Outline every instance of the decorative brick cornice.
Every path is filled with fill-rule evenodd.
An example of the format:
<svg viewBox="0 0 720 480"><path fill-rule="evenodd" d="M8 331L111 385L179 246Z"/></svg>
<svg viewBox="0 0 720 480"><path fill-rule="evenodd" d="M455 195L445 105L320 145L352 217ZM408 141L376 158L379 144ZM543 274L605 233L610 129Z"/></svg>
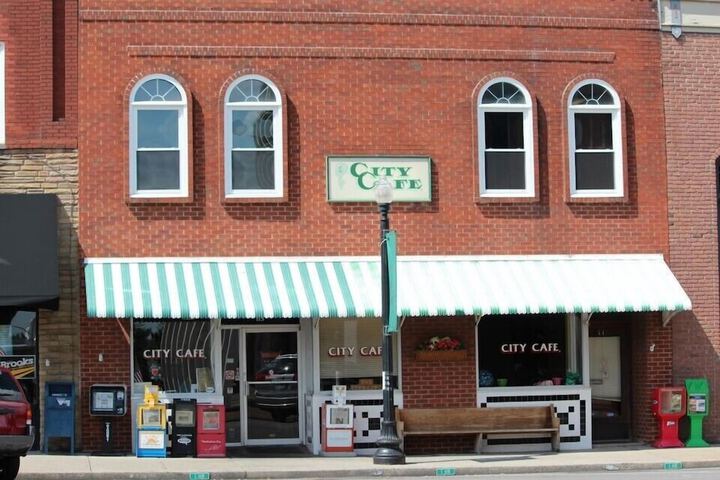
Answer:
<svg viewBox="0 0 720 480"><path fill-rule="evenodd" d="M545 16L519 16L456 14L407 13L316 12L286 11L231 11L209 10L121 10L85 9L80 11L80 20L86 22L180 22L287 23L330 24L435 25L440 26L510 26L515 27L593 29L628 30L660 30L657 20L638 19L557 17Z"/></svg>
<svg viewBox="0 0 720 480"><path fill-rule="evenodd" d="M502 60L564 62L611 63L615 57L615 53L611 51L561 50L515 50L493 49L444 49L422 48L374 48L352 47L315 47L277 46L273 47L261 46L192 46L170 45L129 45L127 55L135 57L244 57L289 58L402 59L445 60L474 60L481 61Z"/></svg>

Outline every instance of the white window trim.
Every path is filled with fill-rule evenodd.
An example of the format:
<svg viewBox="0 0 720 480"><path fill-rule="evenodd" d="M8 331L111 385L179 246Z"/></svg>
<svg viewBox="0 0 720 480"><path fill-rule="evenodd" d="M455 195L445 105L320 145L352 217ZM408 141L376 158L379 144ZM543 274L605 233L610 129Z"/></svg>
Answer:
<svg viewBox="0 0 720 480"><path fill-rule="evenodd" d="M533 121L532 100L528 91L522 84L511 78L505 77L491 79L480 91L477 101L478 129L478 174L480 178L479 186L480 196L484 198L505 197L519 197L526 198L535 196L535 165L533 131ZM487 112L523 112L523 132L525 149L515 151L525 151L525 189L488 189L486 185L485 168L485 151L493 151L485 147L485 119L483 115ZM493 85L502 82L509 83L517 87L525 97L527 104L482 104L483 94ZM502 151L512 151L509 149L502 149Z"/></svg>
<svg viewBox="0 0 720 480"><path fill-rule="evenodd" d="M183 87L172 77L161 74L154 74L145 77L138 82L131 91L130 98L129 133L129 193L132 198L173 198L188 197L189 193L188 173L189 169L188 160L188 131L187 98ZM137 130L138 122L137 118L139 110L173 110L178 111L178 135L180 188L172 190L137 190L137 175L136 155L138 150L137 143ZM138 88L143 84L151 79L162 79L171 83L180 91L182 101L167 101L163 102L147 101L134 102L134 98ZM170 149L158 149L165 151Z"/></svg>
<svg viewBox="0 0 720 480"><path fill-rule="evenodd" d="M619 96L612 86L602 80L592 79L578 83L569 94L568 101L568 119L569 163L570 187L571 198L579 198L624 197L624 177L623 158L622 131ZM575 144L575 113L602 113L611 114L612 130L612 139L613 149L607 150L579 150L580 153L587 152L614 152L613 163L615 185L614 189L594 189L580 190L576 189L575 158L576 149ZM582 87L589 84L597 84L607 89L613 97L614 105L572 105L573 96Z"/></svg>
<svg viewBox="0 0 720 480"><path fill-rule="evenodd" d="M245 75L235 80L226 90L224 102L224 189L226 198L282 198L284 194L284 176L283 133L282 98L278 89L269 79L258 75ZM273 114L274 172L274 189L243 189L233 190L232 185L232 112L242 110L252 111L261 110L271 110ZM229 99L232 91L240 82L253 79L258 80L267 84L273 91L277 100L273 102L238 102L230 103ZM248 149L253 151L257 151L262 149Z"/></svg>
<svg viewBox="0 0 720 480"><path fill-rule="evenodd" d="M4 147L6 143L5 130L6 121L5 88L5 44L0 41L0 147Z"/></svg>

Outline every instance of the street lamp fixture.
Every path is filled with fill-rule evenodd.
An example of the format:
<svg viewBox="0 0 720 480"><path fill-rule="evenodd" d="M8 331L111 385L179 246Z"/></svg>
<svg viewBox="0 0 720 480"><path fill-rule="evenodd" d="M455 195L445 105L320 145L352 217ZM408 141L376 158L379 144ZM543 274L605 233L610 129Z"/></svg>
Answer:
<svg viewBox="0 0 720 480"><path fill-rule="evenodd" d="M373 457L374 464L392 465L405 463L405 456L400 447L400 441L397 433L394 402L395 377L393 373L393 366L392 335L389 330L389 309L390 299L388 261L385 240L386 233L390 231L389 216L390 207L393 197L393 186L385 176L376 181L375 196L379 208L380 216L381 292L383 331L382 356L383 409L380 435L377 442L378 448Z"/></svg>

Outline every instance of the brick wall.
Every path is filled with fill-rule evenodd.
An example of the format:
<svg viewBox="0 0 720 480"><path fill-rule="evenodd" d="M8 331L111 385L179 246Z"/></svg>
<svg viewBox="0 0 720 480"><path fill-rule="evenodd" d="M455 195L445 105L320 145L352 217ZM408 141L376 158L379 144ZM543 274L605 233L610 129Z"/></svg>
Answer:
<svg viewBox="0 0 720 480"><path fill-rule="evenodd" d="M475 322L473 317L430 317L426 318L407 318L402 327L402 381L403 403L406 408L436 408L473 407L477 405L476 358ZM419 361L415 359L415 352L418 346L434 336L448 336L459 339L465 346L468 355L465 360L452 362L436 361ZM471 436L407 437L404 450L410 454L473 451L475 438Z"/></svg>
<svg viewBox="0 0 720 480"><path fill-rule="evenodd" d="M393 205L390 223L398 230L400 254L663 253L668 252L665 156L660 51L654 2L621 1L609 2L575 1L429 2L302 2L290 13L286 2L203 1L177 3L169 1L137 2L116 3L99 0L80 1L80 64L81 238L84 256L132 257L144 256L375 255L378 217L374 204L329 204L325 196L325 156L329 154L419 154L433 157L432 203ZM192 95L193 200L181 204L128 202L126 182L128 166L127 93L133 81L146 74L174 72ZM240 72L252 72L272 78L286 98L288 153L288 199L280 203L226 203L222 194L222 88ZM521 79L536 102L539 192L536 201L476 203L473 175L475 158L474 95L481 81L499 72ZM570 86L589 75L608 81L620 94L624 111L628 194L624 201L567 202L567 152L565 99ZM462 396L436 397L413 382L413 360L408 358L408 404L455 402L474 404L474 359L468 360L467 378L460 372ZM446 320L463 332L470 319ZM95 352L83 354L83 365L98 361ZM82 345L97 341L89 331Z"/></svg>
<svg viewBox="0 0 720 480"><path fill-rule="evenodd" d="M77 148L77 66L78 0L5 0L0 3L0 42L5 43L6 146L10 148Z"/></svg>
<svg viewBox="0 0 720 480"><path fill-rule="evenodd" d="M632 356L632 364L633 370L631 390L633 407L632 418L632 431L635 439L648 442L657 438L658 422L651 410L653 390L657 387L672 385L672 369L675 356L672 347L672 342L674 330L673 326L663 327L660 314L656 313L638 314L631 316Z"/></svg>
<svg viewBox="0 0 720 480"><path fill-rule="evenodd" d="M58 213L58 248L60 302L58 311L40 310L38 337L39 338L38 367L41 381L39 394L43 399L45 381L73 381L77 386L79 382L79 309L77 299L81 292L80 283L79 252L77 234L78 214L77 191L77 152L73 150L0 150L0 192L21 194L30 193L41 193L56 194L59 200ZM77 409L78 424L82 412L88 411ZM41 401L41 413L44 419L44 403ZM40 419L36 419L36 425L43 425Z"/></svg>
<svg viewBox="0 0 720 480"><path fill-rule="evenodd" d="M719 293L716 166L720 152L720 125L717 121L720 111L720 80L715 73L714 65L720 56L720 35L712 34L684 33L678 41L668 33L663 33L662 40L663 72L666 111L670 262L673 271L691 298L694 312L680 315L673 319L673 383L680 385L687 377L707 377L711 383L711 394L718 395L720 384L718 353L720 349L720 297ZM705 423L706 439L713 441L720 440L720 403L710 401L711 411Z"/></svg>
<svg viewBox="0 0 720 480"><path fill-rule="evenodd" d="M81 322L82 335L81 352L81 387L80 408L83 413L81 421L82 429L81 448L85 450L99 450L103 444L104 426L107 417L89 417L89 389L92 384L117 384L128 385L130 376L130 347L124 333L130 334L130 322L126 320L118 321L111 319L91 319L83 318ZM131 446L131 416L128 409L128 414L124 417L111 419L113 432L113 448L118 451L130 452ZM126 408L130 409L130 401L128 397Z"/></svg>

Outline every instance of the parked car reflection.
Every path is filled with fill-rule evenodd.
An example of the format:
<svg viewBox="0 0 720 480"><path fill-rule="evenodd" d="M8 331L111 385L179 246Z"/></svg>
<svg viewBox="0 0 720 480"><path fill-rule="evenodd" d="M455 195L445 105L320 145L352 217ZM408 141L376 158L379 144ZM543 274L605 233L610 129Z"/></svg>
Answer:
<svg viewBox="0 0 720 480"><path fill-rule="evenodd" d="M282 354L269 362L255 374L255 382L271 382L269 383L255 383L251 385L248 394L248 405L270 413L273 420L285 422L296 420L298 415L297 354Z"/></svg>

